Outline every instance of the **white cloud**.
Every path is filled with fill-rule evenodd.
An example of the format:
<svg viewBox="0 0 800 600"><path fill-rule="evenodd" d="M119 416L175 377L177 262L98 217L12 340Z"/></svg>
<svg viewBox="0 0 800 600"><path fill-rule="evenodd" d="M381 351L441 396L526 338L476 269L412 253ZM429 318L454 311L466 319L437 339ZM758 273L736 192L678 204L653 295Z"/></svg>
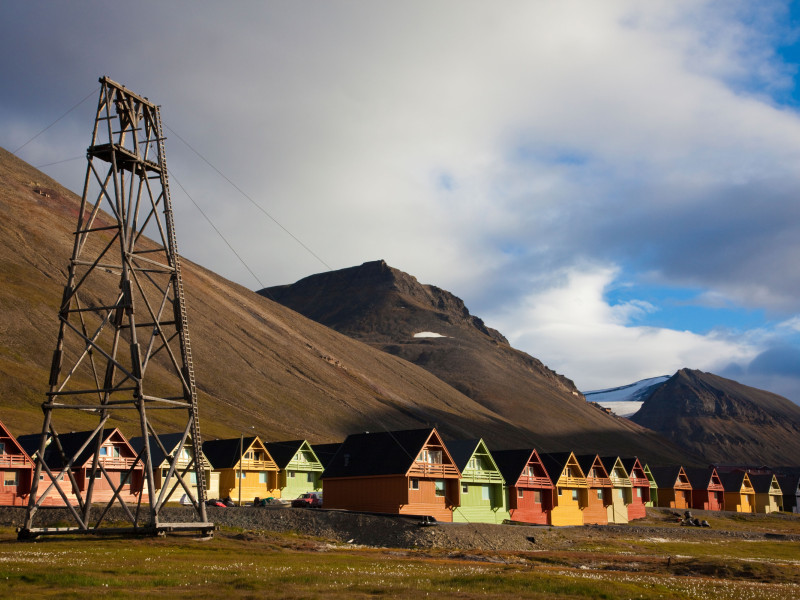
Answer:
<svg viewBox="0 0 800 600"><path fill-rule="evenodd" d="M684 367L710 371L718 370L732 360L749 361L759 352L749 345L710 335L703 336L690 332L651 327L631 326L629 320L633 314L629 309L608 305L603 293L613 282L617 272L614 268L586 266L580 269L565 269L561 285L529 294L520 306L509 313L486 320L506 334L512 344L538 357L551 367L573 379L579 389L588 390L607 388L631 383L637 380L660 375L669 375ZM633 303L634 311L638 310L637 303Z"/></svg>

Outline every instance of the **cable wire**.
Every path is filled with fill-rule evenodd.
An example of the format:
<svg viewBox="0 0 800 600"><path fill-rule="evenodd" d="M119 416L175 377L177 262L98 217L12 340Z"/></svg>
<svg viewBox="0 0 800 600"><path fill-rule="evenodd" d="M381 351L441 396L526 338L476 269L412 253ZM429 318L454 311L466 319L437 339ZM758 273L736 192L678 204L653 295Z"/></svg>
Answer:
<svg viewBox="0 0 800 600"><path fill-rule="evenodd" d="M98 92L100 88L94 88L94 89L71 108L58 118L11 153L15 155L26 146L69 114L92 96Z"/></svg>
<svg viewBox="0 0 800 600"><path fill-rule="evenodd" d="M261 212L277 225L281 229L330 271L334 269L290 231L245 192L190 144L174 130L166 124L165 127L189 148L193 152L210 167L215 171Z"/></svg>

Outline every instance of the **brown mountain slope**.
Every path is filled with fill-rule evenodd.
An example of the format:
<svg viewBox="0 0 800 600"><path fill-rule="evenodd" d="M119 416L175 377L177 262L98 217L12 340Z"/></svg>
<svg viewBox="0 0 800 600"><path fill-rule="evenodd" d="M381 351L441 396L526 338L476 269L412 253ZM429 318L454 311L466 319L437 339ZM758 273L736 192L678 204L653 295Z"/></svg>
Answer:
<svg viewBox="0 0 800 600"><path fill-rule="evenodd" d="M340 332L423 367L479 403L531 433L531 441L545 451L569 450L646 455L662 454L662 460L679 459L681 451L627 420L608 415L587 403L571 381L546 367L539 360L511 347L500 333L487 327L480 319L470 314L462 301L448 292L434 286L420 284L415 278L389 266L383 261L374 261L355 267L311 276L291 285L273 287L259 292L293 309ZM434 333L444 337L413 337L422 332Z"/></svg>
<svg viewBox="0 0 800 600"><path fill-rule="evenodd" d="M437 423L446 434L456 437L484 437L508 444L524 443L526 433L421 369L326 328L186 260L183 271L200 404L200 424L205 437L236 435L241 431L255 432L268 440L306 438L316 441L338 441L351 432L389 428L407 428ZM57 309L63 290L80 200L62 186L0 148L0 419L17 435L41 431L43 402L57 331ZM80 428L96 425L94 418L72 412L63 414L65 427ZM135 431L134 417L125 415L114 423L127 433ZM168 373L156 364L147 372L154 386ZM161 427L170 428L164 411L150 416Z"/></svg>
<svg viewBox="0 0 800 600"><path fill-rule="evenodd" d="M661 385L644 402L641 408L631 419L644 426L660 432L665 436L714 462L748 464L791 465L800 464L800 407L783 397L708 373L684 368Z"/></svg>

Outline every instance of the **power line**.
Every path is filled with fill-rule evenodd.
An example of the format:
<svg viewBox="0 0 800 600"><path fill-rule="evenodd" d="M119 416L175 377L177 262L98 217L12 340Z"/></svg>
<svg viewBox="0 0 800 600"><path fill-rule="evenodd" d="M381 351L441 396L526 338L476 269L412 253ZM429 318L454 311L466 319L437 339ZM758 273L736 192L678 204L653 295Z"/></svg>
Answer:
<svg viewBox="0 0 800 600"><path fill-rule="evenodd" d="M210 167L215 171L261 212L277 225L281 229L330 271L334 269L290 231L284 226L229 178L175 131L167 125L164 126L189 148L193 152Z"/></svg>
<svg viewBox="0 0 800 600"><path fill-rule="evenodd" d="M81 100L50 124L39 132L11 153L15 155L22 149L69 114L92 96L98 92L99 88L95 88ZM50 165L42 165L46 167Z"/></svg>
<svg viewBox="0 0 800 600"><path fill-rule="evenodd" d="M195 201L185 188L175 176L173 170L169 168L168 172L173 181L180 187L192 203L212 227L246 269L254 278L261 288L265 288L266 287L245 261L233 247L231 244L202 209Z"/></svg>
<svg viewBox="0 0 800 600"><path fill-rule="evenodd" d="M41 165L36 166L35 168L39 169L59 164L76 160L85 158L85 154L80 156L78 156L49 163Z"/></svg>

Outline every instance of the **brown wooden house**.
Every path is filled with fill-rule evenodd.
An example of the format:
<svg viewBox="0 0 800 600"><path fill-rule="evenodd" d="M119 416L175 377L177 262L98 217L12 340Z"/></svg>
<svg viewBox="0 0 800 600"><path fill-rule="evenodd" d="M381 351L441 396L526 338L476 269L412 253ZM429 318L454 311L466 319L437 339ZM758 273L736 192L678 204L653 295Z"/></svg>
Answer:
<svg viewBox="0 0 800 600"><path fill-rule="evenodd" d="M672 466L651 467L652 474L658 486L658 506L670 508L683 509L691 509L692 487L690 482L683 467L679 465L670 465Z"/></svg>
<svg viewBox="0 0 800 600"><path fill-rule="evenodd" d="M637 457L621 458L620 459L628 474L631 484L631 501L627 508L629 521L646 517L646 506L650 505L651 499L651 494L650 481L645 471L643 466Z"/></svg>
<svg viewBox="0 0 800 600"><path fill-rule="evenodd" d="M355 434L348 436L328 463L322 476L324 501L324 507L361 511L427 516L442 521L452 521L452 510L460 504L459 471L436 429L423 429Z"/></svg>
<svg viewBox="0 0 800 600"><path fill-rule="evenodd" d="M34 463L15 437L11 434L2 422L0 422L0 506L22 506L27 504L34 470Z"/></svg>
<svg viewBox="0 0 800 600"><path fill-rule="evenodd" d="M71 468L75 484L71 484L61 453L48 441L45 451L44 462L58 481L64 496L60 494L44 471L40 475L37 500L45 495L43 506L64 505L65 498L71 504L78 504L78 498L86 501L90 485L92 490L91 502L109 502L117 491L120 499L126 503L138 501L143 485L143 465L123 434L116 428L107 428L100 432L101 444L98 468L93 471L94 441L87 444L92 435L92 431L73 432L59 435L59 439L67 459L74 458ZM19 436L18 441L34 461L39 450L42 434Z"/></svg>
<svg viewBox="0 0 800 600"><path fill-rule="evenodd" d="M697 510L704 510L719 511L724 510L724 488L720 479L719 475L714 467L709 467L705 468L686 468L684 469L692 488L690 507Z"/></svg>
<svg viewBox="0 0 800 600"><path fill-rule="evenodd" d="M507 504L511 520L518 522L538 524L548 524L553 504L553 495L555 487L536 450L532 449L493 451L492 455L506 483Z"/></svg>
<svg viewBox="0 0 800 600"><path fill-rule="evenodd" d="M598 454L589 455L580 455L576 457L586 477L588 487L587 504L583 512L584 524L608 524L608 508L612 501L612 484L607 471Z"/></svg>

